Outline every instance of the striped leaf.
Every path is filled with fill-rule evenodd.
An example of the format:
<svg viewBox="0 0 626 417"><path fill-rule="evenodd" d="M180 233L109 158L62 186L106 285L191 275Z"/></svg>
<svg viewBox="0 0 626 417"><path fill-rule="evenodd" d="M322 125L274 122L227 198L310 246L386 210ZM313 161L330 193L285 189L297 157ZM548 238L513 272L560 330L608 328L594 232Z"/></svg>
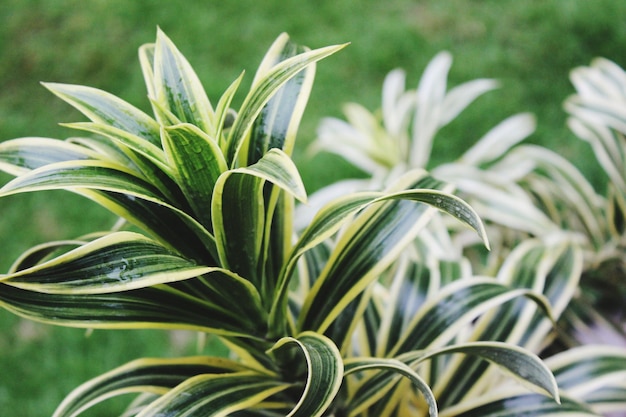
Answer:
<svg viewBox="0 0 626 417"><path fill-rule="evenodd" d="M167 36L159 29L157 33L157 40L154 48L152 82L154 96L150 97L175 116L180 122L193 124L205 132L211 134L214 130L214 114L213 109L202 85L196 74L189 63Z"/></svg>
<svg viewBox="0 0 626 417"><path fill-rule="evenodd" d="M466 205L456 198L434 190L420 193L411 191L400 192L389 201L366 209L342 235L322 275L316 282L305 302L299 324L302 329L313 328L323 332L341 312L343 308L372 282L388 266L390 261L399 254L400 250L423 228L433 214L430 207L435 206L455 215L473 225L478 225L480 234L482 230L482 223ZM445 187L445 184L426 176L419 170L408 174L397 184L397 188L430 188ZM311 237L322 235L338 227L338 222L330 222L331 228L311 233ZM413 198L430 205L417 205L409 199ZM346 216L348 212L340 209L339 216ZM357 205L350 204L354 210Z"/></svg>
<svg viewBox="0 0 626 417"><path fill-rule="evenodd" d="M531 114L526 113L509 117L493 128L482 138L462 155L460 159L460 163L477 166L497 160L514 146L534 132L536 125L535 117Z"/></svg>
<svg viewBox="0 0 626 417"><path fill-rule="evenodd" d="M285 390L289 386L266 376L251 372L237 372L222 374L203 374L188 379L149 405L140 412L136 417L158 417L167 416L188 417L199 416L224 417L243 409L251 408L271 396Z"/></svg>
<svg viewBox="0 0 626 417"><path fill-rule="evenodd" d="M442 410L439 417L472 417L476 416L487 417L515 417L519 416L532 417L556 416L569 417L581 417L598 415L586 406L569 397L561 396L561 403L556 402L548 397L538 394L523 393L513 389L501 389L493 393L488 394L446 410Z"/></svg>
<svg viewBox="0 0 626 417"><path fill-rule="evenodd" d="M66 123L62 126L89 132L104 136L111 139L114 143L125 146L148 159L162 170L169 173L171 170L167 164L164 152L160 147L134 134L113 126L100 123L86 122L79 123Z"/></svg>
<svg viewBox="0 0 626 417"><path fill-rule="evenodd" d="M96 124L101 124L113 127L144 139L156 146L160 144L159 126L155 120L140 110L121 99L109 93L95 88L76 85L52 83L43 83L44 86L57 96L74 107Z"/></svg>
<svg viewBox="0 0 626 417"><path fill-rule="evenodd" d="M230 107L232 101L245 73L243 71L238 78L234 80L220 98L215 110L215 117L216 121L213 132L208 134L216 140L222 149L225 145L225 136L224 132L233 122L227 119L232 116L234 118L232 109Z"/></svg>
<svg viewBox="0 0 626 417"><path fill-rule="evenodd" d="M253 333L263 332L265 319L259 295L250 283L227 270L200 266L171 252L154 241L136 233L117 232L83 245L49 261L0 277L4 290L0 298L6 308L37 320L74 326L99 328L176 327L203 329L218 329L219 333L244 333L246 328Z"/></svg>
<svg viewBox="0 0 626 417"><path fill-rule="evenodd" d="M626 407L626 368L626 350L615 346L587 345L570 349L546 359L546 365L553 371L560 388L570 396L586 403L599 412L614 411L623 411Z"/></svg>
<svg viewBox="0 0 626 417"><path fill-rule="evenodd" d="M62 253L66 252L79 246L83 245L89 241L84 236L79 239L71 240L54 241L41 244L32 247L21 254L13 263L9 269L8 274L14 273L18 271L32 267L44 261Z"/></svg>
<svg viewBox="0 0 626 417"><path fill-rule="evenodd" d="M207 229L211 230L212 226L211 207L212 196L218 177L228 169L220 149L216 142L198 128L190 124L183 124L164 128L162 132L162 139L168 162L174 169L177 182L193 211L195 216Z"/></svg>
<svg viewBox="0 0 626 417"><path fill-rule="evenodd" d="M426 265L426 263L416 262L404 259L397 264L397 269L393 271L393 279L389 286L389 292L384 295L384 301L380 301L375 309L380 317L380 323L374 327L372 339L374 351L377 356L384 357L389 349L396 344L409 325L412 318L426 302L441 287L441 280L438 268L433 265ZM380 294L378 298L383 298Z"/></svg>
<svg viewBox="0 0 626 417"><path fill-rule="evenodd" d="M399 341L387 354L393 356L406 352L415 350L432 349L446 344L476 317L494 307L523 296L528 297L539 305L551 318L551 312L549 303L542 295L527 289L511 288L492 279L475 277L470 279L456 281L444 287L432 296L413 317Z"/></svg>
<svg viewBox="0 0 626 417"><path fill-rule="evenodd" d="M258 177L275 185L288 192L294 197L302 202L306 202L306 191L297 168L289 156L283 151L276 148L272 148L264 154L260 160L252 165L234 170L231 172L243 173Z"/></svg>
<svg viewBox="0 0 626 417"><path fill-rule="evenodd" d="M545 198L548 204L557 205L560 201L565 204L568 210L560 209L564 212L563 219L567 228L572 231L581 229L589 238L595 247L601 247L608 239L604 232L606 228L604 218L604 213L601 207L603 203L602 199L595 191L593 187L576 167L557 153L537 146L526 145L515 150L515 155L519 154L522 159L529 160L536 164L536 173L547 179L545 182L551 186L550 193ZM536 182L531 180L528 186L533 191L537 190L537 194L541 195L541 188Z"/></svg>
<svg viewBox="0 0 626 417"><path fill-rule="evenodd" d="M94 160L85 160L81 161L67 161L46 165L14 179L0 189L0 195L9 195L18 193L59 189L71 190L76 189L92 189L122 193L156 202L162 202L158 191L134 172L123 166L106 161Z"/></svg>
<svg viewBox="0 0 626 417"><path fill-rule="evenodd" d="M290 337L282 338L272 348L270 352L277 357L278 362L282 364L287 375L293 375L294 370L304 367L306 378L304 389L298 402L287 416L292 417L315 417L324 415L337 394L341 385L344 369L342 358L336 345L329 339L313 332L304 332L294 338ZM291 356L295 352L297 357L295 365ZM289 359L286 363L284 357Z"/></svg>
<svg viewBox="0 0 626 417"><path fill-rule="evenodd" d="M360 358L356 357L345 360L345 376L353 373L371 370L388 371L375 374L379 377L375 379L369 378L366 379L357 387L348 404L351 416L355 416L364 411L381 399L392 389L397 385L399 375L407 377L410 381L423 395L426 401L429 415L434 416L438 415L437 405L436 400L428 384L411 367L400 361L395 359L379 358ZM391 401L388 405L392 406Z"/></svg>
<svg viewBox="0 0 626 417"><path fill-rule="evenodd" d="M442 103L441 122L442 127L453 120L464 110L480 96L499 87L501 83L492 79L475 79L461 84L450 89L446 94Z"/></svg>
<svg viewBox="0 0 626 417"><path fill-rule="evenodd" d="M305 191L297 171L290 158L279 149L272 149L253 165L226 172L217 181L212 203L213 226L222 265L251 280L260 290L263 286L262 282L263 270L261 263L263 259L262 247L267 227L271 227L263 197L266 182L273 184L302 199L306 198Z"/></svg>
<svg viewBox="0 0 626 417"><path fill-rule="evenodd" d="M526 384L543 394L552 397L556 403L560 402L559 391L555 377L546 364L536 355L527 350L510 343L494 342L474 342L448 346L425 352L410 352L399 356L398 358L414 367L423 361L431 359L437 356L458 353L479 357L497 365L501 370L505 370L519 381ZM451 379L445 383L453 385L458 381Z"/></svg>
<svg viewBox="0 0 626 417"><path fill-rule="evenodd" d="M137 198L132 195L124 193L86 189L74 190L74 191L94 201L118 216L123 218L157 239L163 244L168 246L200 264L218 266L218 255L214 236L193 218L186 213L161 201L153 201L149 199Z"/></svg>
<svg viewBox="0 0 626 417"><path fill-rule="evenodd" d="M173 253L158 243L139 234L130 232L116 232L81 246L47 262L1 277L0 281L23 289L45 293L100 294L124 291L192 278L210 272L211 268L200 266Z"/></svg>
<svg viewBox="0 0 626 417"><path fill-rule="evenodd" d="M181 195L181 191L173 180L174 175L172 169L166 162L165 155L162 150L135 136L124 131L106 126L87 123L70 124L66 126L76 127L92 125L95 131L101 135L93 138L71 138L72 141L93 149L100 154L101 159L122 164L137 172L152 183L170 202L175 202L178 206L185 201Z"/></svg>
<svg viewBox="0 0 626 417"><path fill-rule="evenodd" d="M26 290L0 282L0 305L10 311L21 316L44 323L92 329L133 329L144 328L167 329L186 329L213 333L221 335L248 338L262 337L265 332L263 312L258 307L259 296L244 280L222 271L217 271L208 276L212 279L223 280L219 284L230 291L221 289L217 292L203 281L178 284L162 285L115 293L77 294L70 291L62 293L46 293ZM227 293L240 297L236 301L231 298L219 299L220 295ZM203 290L202 299L193 294ZM214 302L208 301L211 296Z"/></svg>
<svg viewBox="0 0 626 417"><path fill-rule="evenodd" d="M269 152L280 150L286 155L292 154L296 138L296 134L311 90L316 66L312 64L297 73L278 89L264 106L252 126L248 141L243 144L247 147L246 161L241 165L251 167L262 157L267 158ZM264 197L269 227L265 230L262 266L267 277L278 277L291 245L293 230L292 222L294 206L293 197L282 192L278 186L266 187ZM254 86L280 62L307 50L291 42L286 34L281 34L272 45L259 66L253 81ZM299 192L293 196L302 201L306 199L305 190L294 167L291 174L285 177L289 182L298 181L296 185ZM277 279L264 280L263 296L269 300L273 297ZM244 158L244 150L240 157Z"/></svg>
<svg viewBox="0 0 626 417"><path fill-rule="evenodd" d="M601 124L578 117L571 117L567 122L569 128L581 139L589 142L595 154L597 160L607 175L613 185L619 189L622 195L626 194L626 180L623 168L626 163L626 148L621 139L623 135ZM566 102L566 109L569 109L570 103ZM575 113L571 109L570 112Z"/></svg>
<svg viewBox="0 0 626 417"><path fill-rule="evenodd" d="M545 364L535 355L526 350L510 344L491 342L476 342L448 346L430 351L414 351L403 354L389 361L398 362L411 370L416 369L422 362L432 360L440 356L459 353L486 360L495 364L518 380L535 390L552 397L555 404L560 402L558 388L554 376ZM392 383L389 376L381 374L371 374L359 382L359 387L354 396L365 402L363 407L370 407L378 401L377 407L387 409L396 407L397 399L401 399L404 387ZM427 384L422 381L428 391L423 391L424 395L430 394L434 402L434 396ZM437 407L427 398L428 407L432 416L433 406ZM456 379L445 380L445 384L456 385ZM444 405L441 413L445 413ZM372 359L373 363L377 359Z"/></svg>
<svg viewBox="0 0 626 417"><path fill-rule="evenodd" d="M239 110L235 122L230 131L226 145L226 159L232 169L237 166L237 156L252 126L264 107L283 85L306 67L342 49L346 45L336 45L305 52L284 60L274 66L255 82Z"/></svg>
<svg viewBox="0 0 626 417"><path fill-rule="evenodd" d="M217 254L213 236L193 218L183 211L168 204L162 195L135 172L123 166L109 162L93 160L69 161L50 164L29 172L14 179L0 189L0 195L7 195L24 192L63 189L72 191L90 198L117 215L126 219L154 236L160 237L162 242L170 245L196 260L202 260L214 265Z"/></svg>
<svg viewBox="0 0 626 417"><path fill-rule="evenodd" d="M561 242L550 246L529 239L517 247L507 258L499 273L499 281L513 288L526 288L543 294L550 303L552 313L556 319L570 300L577 287L582 265L582 251ZM543 349L553 329L554 324L543 311L537 312L537 305L519 298L495 308L478 319L469 336L470 340L478 340L494 342L502 342L525 347L536 353ZM472 397L478 391L488 389L496 376L497 370L489 368L487 364L475 361L473 357L465 357L449 364L442 377L437 394L441 405L455 404Z"/></svg>
<svg viewBox="0 0 626 417"><path fill-rule="evenodd" d="M294 75L277 90L269 101L265 104L254 123L248 148L248 156L246 165L251 165L260 159L269 149L278 148L291 155L295 142L297 130L310 94L315 74L315 65L309 65ZM283 33L275 41L267 52L256 73L253 85L261 84L265 76L272 73L275 66L287 59L308 51L308 49L300 47L291 41L287 34Z"/></svg>
<svg viewBox="0 0 626 417"><path fill-rule="evenodd" d="M187 357L185 358L161 359L141 359L133 361L99 376L83 384L74 390L68 395L55 411L52 417L75 417L95 405L115 396L133 393L152 393L160 396L188 379L198 375L207 374L221 374L239 372L246 370L241 364L224 358L202 357Z"/></svg>
<svg viewBox="0 0 626 417"><path fill-rule="evenodd" d="M255 176L229 171L223 174L217 181L211 208L213 224L220 264L226 268L235 272L249 280L258 288L262 288L259 267L265 222L265 210L263 202L263 191L264 181Z"/></svg>
<svg viewBox="0 0 626 417"><path fill-rule="evenodd" d="M4 171L12 175L17 176L52 163L76 160L100 159L100 155L92 150L69 142L46 138L29 137L16 139L0 142L0 170Z"/></svg>

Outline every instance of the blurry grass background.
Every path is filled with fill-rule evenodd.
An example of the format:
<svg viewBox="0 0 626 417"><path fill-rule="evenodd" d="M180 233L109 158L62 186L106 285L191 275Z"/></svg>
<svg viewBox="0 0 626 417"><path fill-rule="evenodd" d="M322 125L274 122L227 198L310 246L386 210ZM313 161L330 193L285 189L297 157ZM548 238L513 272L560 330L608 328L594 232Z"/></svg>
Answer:
<svg viewBox="0 0 626 417"><path fill-rule="evenodd" d="M286 30L296 42L314 47L351 41L350 47L320 63L313 92L300 132L299 147L295 155L309 192L338 178L360 174L337 158L323 155L309 158L302 149L315 138L315 127L322 116L340 116L342 103L353 100L373 110L379 107L381 86L386 73L400 66L408 72L408 85L414 88L427 62L440 50L450 50L455 59L450 76L451 86L480 77L498 78L503 87L482 97L445 129L434 147L433 162L439 163L456 157L495 124L515 112L532 111L538 116L538 130L529 141L551 147L575 162L600 186L602 181L587 146L566 130L561 103L573 90L568 79L569 70L602 55L626 67L626 2L619 0L489 0L479 1L443 0L421 1L397 0L375 1L332 0L304 1L287 0L191 1L89 0L4 0L0 12L0 141L25 136L66 137L75 133L58 126L58 122L83 121L82 116L46 91L38 82L49 81L89 85L112 92L144 110L149 109L136 51L142 43L154 41L157 24L172 38L198 73L213 102L244 68L248 73L240 90L245 92L264 53L279 33ZM166 332L96 331L88 337L83 330L50 327L24 321L0 310L0 416L48 416L67 393L80 382L139 356L169 356L194 352L193 343L183 344ZM85 232L108 228L115 220L101 209L70 194L40 193L0 199L0 272L5 272L13 260L27 247L52 239L69 238ZM84 415L111 416L120 406L116 402ZM0 173L1 185L11 178Z"/></svg>

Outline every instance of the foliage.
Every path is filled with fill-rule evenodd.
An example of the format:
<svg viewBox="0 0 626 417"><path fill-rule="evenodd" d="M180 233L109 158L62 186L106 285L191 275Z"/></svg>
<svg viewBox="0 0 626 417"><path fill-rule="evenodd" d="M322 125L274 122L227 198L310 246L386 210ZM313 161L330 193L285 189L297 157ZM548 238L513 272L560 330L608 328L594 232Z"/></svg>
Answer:
<svg viewBox="0 0 626 417"><path fill-rule="evenodd" d="M374 115L355 102L345 105L346 122L332 117L322 121L314 150L337 153L370 175L368 179L343 181L321 190L311 197L312 207L300 206L301 218L307 219L318 204L336 195L367 189L376 189L409 169L428 167L433 175L456 185L460 196L470 203L484 220L491 245L489 254L476 246L477 240L445 219L434 219L418 237L407 262L399 268L398 276L410 275L418 270L425 290L417 300L437 299L446 288L477 274L491 276L514 287L532 289L548 297L561 331L556 335L546 322L522 305L502 307L480 318L473 326L465 325L456 340L498 340L519 345L537 353L565 349L552 364L564 360L572 367L582 369L559 379L563 395L589 404L595 412L626 409L623 380L625 370L623 360L606 367L607 374L586 373L577 349L566 350L580 343L575 339L593 340L614 331L624 341L623 318L598 314L609 299L615 304L610 314L620 314L624 288L622 268L624 255L623 198L620 186L624 181L624 96L626 77L623 70L607 60L597 60L591 68L576 69L571 76L580 94L567 100L566 107L572 115L569 125L580 137L590 142L609 179L607 196L600 195L573 164L547 148L519 143L534 131L535 120L531 114L512 115L489 131L455 161L433 167L429 167L431 148L439 130L452 121L479 96L495 88L498 83L487 79L474 80L447 90L447 75L452 63L451 55L444 52L437 55L428 66L415 90L405 90L405 72L396 69L388 75L383 86L382 110ZM515 394L505 393L501 402L491 391L501 383L486 368L466 360L441 364L435 372L442 381L437 397L446 414L461 415L468 409L481 415L497 412ZM568 390L568 377L575 386L585 374L586 382L598 380L594 388ZM625 349L598 348L598 363L607 350L623 357ZM609 323L590 336L587 328Z"/></svg>
<svg viewBox="0 0 626 417"><path fill-rule="evenodd" d="M407 274L404 250L441 211L474 229L486 245L484 225L470 206L450 193L452 187L420 169L409 170L389 183L385 190L347 194L323 206L295 238L293 223L294 199L307 200L297 169L291 159L297 128L314 79L314 63L341 49L342 45L310 50L295 46L285 34L278 38L264 58L238 111L230 109L242 77L236 79L213 107L190 64L161 30L155 43L140 47L140 60L154 116L102 90L74 85L45 83L45 87L83 113L90 122L70 123L69 127L94 134L65 141L43 138L22 138L0 143L0 168L17 177L0 189L1 196L60 188L94 200L129 223L117 229L37 246L23 254L0 279L0 304L18 315L48 323L95 329L127 328L188 329L219 336L230 351L229 358L201 356L168 359L140 358L79 386L59 407L54 416L75 416L109 397L138 392L125 415L239 415L244 416L403 415L410 413L437 415L435 394L443 380L433 369L457 359L456 353L473 358L471 364L491 363L544 394L536 397L512 384L509 396L532 398L537 409L561 409L555 377L537 356L507 341L463 338L493 307L524 308L541 324L558 313L547 296L509 281L520 272L513 266L502 280L470 276L457 280L461 264L450 263L449 274L422 280L428 269ZM544 265L570 280L579 255L577 249L556 245ZM580 407L565 397L563 403L574 410ZM608 352L607 359L619 358L620 353ZM411 292L416 298L400 299ZM499 407L512 408L505 400Z"/></svg>

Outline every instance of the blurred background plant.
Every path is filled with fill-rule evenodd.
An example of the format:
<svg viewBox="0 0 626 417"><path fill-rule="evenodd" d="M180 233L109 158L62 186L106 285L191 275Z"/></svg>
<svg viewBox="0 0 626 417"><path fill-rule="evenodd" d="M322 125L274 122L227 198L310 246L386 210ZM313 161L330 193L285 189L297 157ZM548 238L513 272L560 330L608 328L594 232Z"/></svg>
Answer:
<svg viewBox="0 0 626 417"><path fill-rule="evenodd" d="M493 79L477 79L450 86L447 77L453 61L450 53L442 50L431 60L422 74L416 89L405 87L405 71L396 68L386 76L382 90L382 107L372 112L357 103L344 104L345 119L322 118L312 150L333 153L369 173L371 178L338 181L315 192L307 205L300 205L298 220L304 223L327 200L359 190L378 189L410 169L427 168L435 177L456 185L458 195L467 200L485 222L491 245L490 252L477 246L478 241L448 221L434 221L416 238L407 262L399 264L392 274L399 277L422 275L418 280L428 286L421 297L438 296L446 289L432 290L438 283L474 274L492 276L513 286L541 291L551 301L557 320L557 331L537 320L526 321L527 314L521 309L507 307L481 318L476 326L463 325L471 340L495 340L518 343L545 358L557 352L573 364L581 365L576 346L585 345L589 356L606 348L598 345L618 345L621 358L626 354L626 323L623 309L626 287L624 276L625 236L624 232L626 167L624 160L626 125L626 72L609 59L595 58L590 66L580 66L571 71L570 78L576 90L565 102L564 110L571 115L567 123L579 140L587 142L605 173L608 185L601 191L596 191L580 170L560 155L558 150L522 142L535 131L535 116L529 113L521 113L508 117L479 138L459 157L435 166L430 158L432 149L441 139L440 130L458 118L477 98L499 86ZM476 387L486 380L491 387L500 386L479 366L467 360L448 381L454 381L455 389L444 388L438 399L440 407L464 397L474 403L482 401ZM624 369L620 368L599 390L577 390L577 400L586 402L598 413L617 411L620 417L625 410ZM387 303L410 317L411 305L407 288L398 286L400 295ZM572 251L567 256L555 255L558 246ZM546 259L552 259L554 266L548 273L544 267ZM561 381L561 387L570 390L569 382ZM464 381L473 385L457 388Z"/></svg>
<svg viewBox="0 0 626 417"><path fill-rule="evenodd" d="M353 45L321 66L300 131L300 145L313 141L320 117L340 115L344 101L355 101L371 109L379 106L381 82L389 71L399 66L407 71L407 85L415 85L425 65L439 50L450 50L456 62L449 75L450 84L482 77L499 79L501 90L482 96L452 124L443 128L430 158L434 165L457 158L496 123L519 111L531 111L537 115L537 130L527 141L555 148L588 176L596 187L603 187L603 173L583 141L575 140L566 126L561 101L573 91L567 75L573 66L586 65L595 56L605 56L626 67L622 52L626 43L626 3L615 0L580 1L556 0L519 2L494 0L475 2L389 0L385 2L338 0L332 2L254 1L225 2L192 0L183 5L163 1L68 1L4 0L0 20L0 141L26 135L64 138L72 133L56 122L75 120L76 115L38 84L40 80L90 85L118 94L145 111L149 106L137 64L136 46L152 39L156 24L165 29L191 61L212 98L217 96L229 85L234 70L254 68L277 33L287 30L295 41L314 47L348 41ZM14 417L49 414L62 397L81 381L140 355L173 355L196 350L183 335L148 332L139 340L124 332L95 332L87 340L82 330L47 328L27 324L3 311L0 315L0 374L29 384L0 384L0 410L11 410ZM38 193L5 198L0 207L0 235L11 236L11 244L3 247L0 270L5 272L14 258L26 248L44 241L75 236L89 230L106 228L115 221L108 213L69 194ZM333 155L309 156L298 151L294 156L309 192L340 178L365 175ZM72 371L58 377L58 362L70 362ZM41 384L56 378L58 384ZM251 73L242 82L252 83Z"/></svg>

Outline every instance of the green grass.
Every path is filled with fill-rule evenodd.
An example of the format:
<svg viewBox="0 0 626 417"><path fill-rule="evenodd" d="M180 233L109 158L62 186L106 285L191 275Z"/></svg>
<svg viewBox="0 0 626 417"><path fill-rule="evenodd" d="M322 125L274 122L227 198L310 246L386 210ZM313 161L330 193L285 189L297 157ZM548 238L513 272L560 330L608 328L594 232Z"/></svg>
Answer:
<svg viewBox="0 0 626 417"><path fill-rule="evenodd" d="M356 101L373 110L379 106L381 83L387 72L396 67L407 69L409 85L416 84L426 63L440 50L450 50L455 59L450 76L452 85L480 77L499 78L503 88L477 100L457 121L445 128L433 154L435 164L456 157L494 124L514 113L528 110L537 114L539 128L529 141L549 146L575 162L598 184L599 172L585 145L566 130L561 103L573 90L567 77L571 67L587 65L594 56L606 56L626 68L626 24L626 2L615 0L456 1L452 0L422 1L397 0L377 1L349 1L241 0L236 2L191 0L186 2L109 0L67 1L4 0L0 18L0 140L26 136L66 137L75 133L56 125L60 122L83 120L80 115L39 86L40 80L89 85L109 91L148 111L148 103L137 59L137 47L153 40L159 24L193 64L213 101L244 68L248 72L240 91L244 91L265 51L280 32L287 31L297 42L314 47L351 41L350 47L319 64L316 82L300 133L300 149L295 155L309 192L339 178L359 173L332 156L309 157L301 150L314 139L316 125L322 116L340 116L342 102ZM177 354L165 332L96 332L87 339L83 330L30 326L0 310L0 414L15 416L48 416L65 394L78 383L137 356ZM20 252L37 243L110 227L115 219L101 209L68 194L46 193L0 199L0 271L5 271ZM103 408L92 416L110 415ZM0 184L10 178L0 174Z"/></svg>

